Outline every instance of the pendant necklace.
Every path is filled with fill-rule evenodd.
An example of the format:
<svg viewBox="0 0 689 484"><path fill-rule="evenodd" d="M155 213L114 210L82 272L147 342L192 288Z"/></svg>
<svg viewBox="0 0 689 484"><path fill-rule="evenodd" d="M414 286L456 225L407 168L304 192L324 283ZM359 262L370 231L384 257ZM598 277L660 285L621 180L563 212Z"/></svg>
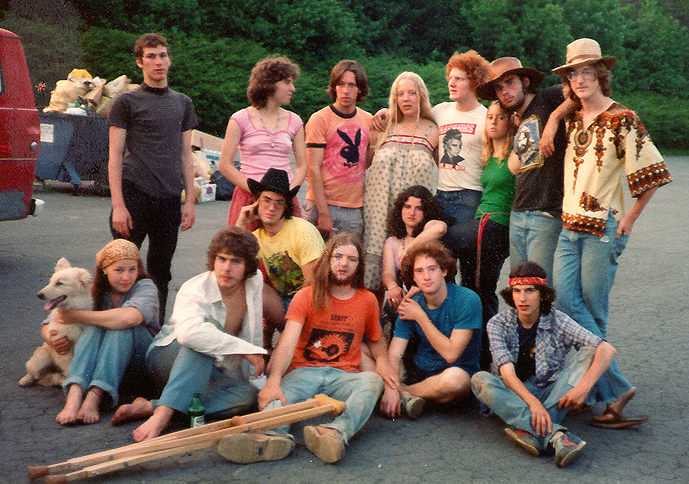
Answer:
<svg viewBox="0 0 689 484"><path fill-rule="evenodd" d="M274 132L269 131L266 126L265 121L260 110L258 108L257 112L261 121L263 129L268 132L271 140L270 146L272 149L275 145L275 136L276 136L280 121L280 109L278 109L275 126L274 128Z"/></svg>

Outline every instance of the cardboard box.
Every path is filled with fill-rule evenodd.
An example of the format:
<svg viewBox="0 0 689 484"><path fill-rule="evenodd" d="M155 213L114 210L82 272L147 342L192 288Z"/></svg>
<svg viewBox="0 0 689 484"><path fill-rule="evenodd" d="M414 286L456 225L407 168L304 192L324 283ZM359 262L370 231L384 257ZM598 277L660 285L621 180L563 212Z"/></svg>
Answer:
<svg viewBox="0 0 689 484"><path fill-rule="evenodd" d="M205 184L200 187L201 191L199 199L199 203L209 202L211 201L215 201L216 193L216 188L217 188L216 184Z"/></svg>
<svg viewBox="0 0 689 484"><path fill-rule="evenodd" d="M191 143L192 147L220 152L222 149L223 139L205 133L198 130L192 130L192 139Z"/></svg>

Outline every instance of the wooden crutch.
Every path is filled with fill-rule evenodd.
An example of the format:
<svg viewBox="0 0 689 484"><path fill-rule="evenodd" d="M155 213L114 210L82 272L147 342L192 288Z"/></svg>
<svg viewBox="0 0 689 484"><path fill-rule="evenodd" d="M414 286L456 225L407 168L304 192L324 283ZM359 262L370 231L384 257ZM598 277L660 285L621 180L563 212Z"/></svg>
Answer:
<svg viewBox="0 0 689 484"><path fill-rule="evenodd" d="M46 476L46 482L66 482L100 475L138 464L214 446L225 436L230 434L268 430L328 413L335 415L342 413L346 408L345 403L320 394L304 402L279 408L236 417L172 433L139 443L76 458L48 466L35 466L27 468L29 480ZM59 474L67 471L74 471L66 474Z"/></svg>

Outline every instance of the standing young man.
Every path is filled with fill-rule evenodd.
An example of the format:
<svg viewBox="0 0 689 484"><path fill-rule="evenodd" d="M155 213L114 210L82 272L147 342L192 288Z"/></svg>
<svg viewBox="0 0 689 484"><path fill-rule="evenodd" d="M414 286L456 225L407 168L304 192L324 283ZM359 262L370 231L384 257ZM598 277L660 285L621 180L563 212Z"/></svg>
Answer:
<svg viewBox="0 0 689 484"><path fill-rule="evenodd" d="M402 358L412 335L417 334L420 341L416 352L408 363L405 385L399 389L387 385L381 403L381 411L387 416L393 418L399 416L403 409L410 418L420 417L426 399L441 403L448 403L469 394L471 376L479 370L479 358L481 347L482 312L480 298L469 289L457 286L453 281L457 271L456 259L437 241L429 241L408 251L402 263L403 279L419 288L421 292L410 298L405 298L398 307L399 316L388 352L391 365L396 374L401 374Z"/></svg>
<svg viewBox="0 0 689 484"><path fill-rule="evenodd" d="M561 86L555 86L541 90L537 89L545 75L533 68L523 67L519 59L512 57L504 57L494 60L490 65L490 81L477 87L476 92L479 98L489 100L498 100L505 109L516 114L520 121L514 144L514 149L508 161L510 169L516 176L515 195L510 216L510 262L513 269L527 260L537 263L545 269L548 279L552 278L553 257L561 225L563 174L563 160L566 143L563 124L559 121L572 107L573 103L564 101Z"/></svg>
<svg viewBox="0 0 689 484"><path fill-rule="evenodd" d="M193 159L191 149L191 130L198 125L191 99L169 88L167 74L171 62L166 39L157 34L149 33L141 36L135 43L134 50L136 62L143 74L143 82L140 87L116 97L108 121L110 126L108 174L112 200L110 225L113 238L124 238L133 242L139 247L148 235L149 241L146 266L159 291L160 305L160 323L163 324L167 298L171 263L176 247L179 229L184 231L192 227L195 218L193 190ZM187 192L186 201L180 213L180 200L182 188Z"/></svg>
<svg viewBox="0 0 689 484"><path fill-rule="evenodd" d="M581 105L567 120L568 141L565 162L563 213L563 228L558 241L554 264L555 286L559 294L557 306L593 334L606 338L609 296L618 266L618 259L624 249L635 222L658 188L672 181L666 165L636 113L609 98L610 69L617 63L615 57L603 57L598 42L582 37L567 46L566 64L552 71L562 76L564 86ZM622 410L635 391L614 362L600 380L593 394L595 401L608 404L604 414L593 419L590 424L598 427L619 428L642 423L648 419L622 416ZM625 208L623 194L623 176L635 201L628 213Z"/></svg>
<svg viewBox="0 0 689 484"><path fill-rule="evenodd" d="M342 459L345 452L345 445L366 422L374 409L384 383L394 388L398 385L387 359L386 346L378 320L378 303L374 295L363 287L363 255L359 238L354 234L342 233L333 237L317 263L313 283L296 294L288 310L286 326L270 362L268 381L258 395L259 409L269 409L303 401L321 392L346 403L346 410L330 423L318 426L305 426L304 431L306 447L325 463L333 463ZM293 447L291 436L287 436L288 426L277 429L277 435L253 434L236 434L223 440L218 451L232 462L243 463L282 459L287 456ZM360 372L362 339L365 335L367 344L376 361L376 372Z"/></svg>
<svg viewBox="0 0 689 484"><path fill-rule="evenodd" d="M324 246L323 240L316 227L304 219L292 217L294 206L288 201L293 199L299 189L299 185L290 191L288 175L286 171L270 168L259 182L248 178L248 185L253 195L257 198L256 202L241 209L236 225L245 228L255 223L260 227L252 232L256 238L260 248L258 256L272 286L266 285L263 292L264 314L269 327L264 344L268 347L274 328L281 330L284 324L284 315L294 294L304 286L311 283L316 262L322 253Z"/></svg>
<svg viewBox="0 0 689 484"><path fill-rule="evenodd" d="M534 456L554 451L556 466L565 467L581 452L586 443L567 430L561 423L570 409L576 410L583 405L593 386L609 366L616 352L610 344L578 325L564 313L551 309L556 292L547 285L544 269L532 262L525 262L510 272L509 286L500 292L510 308L493 317L487 324L495 375L484 371L476 373L471 379L472 389L478 399L493 410L509 427L504 429L509 438ZM579 352L565 365L565 359L573 347Z"/></svg>
<svg viewBox="0 0 689 484"><path fill-rule="evenodd" d="M334 103L313 114L306 125L306 144L309 169L306 199L303 211L304 218L316 225L324 236L328 238L340 231L352 232L362 236L364 227L362 210L364 190L364 184L371 120L372 116L355 105L362 102L368 93L368 86L365 69L354 60L342 60L333 67L327 92Z"/></svg>
<svg viewBox="0 0 689 484"><path fill-rule="evenodd" d="M251 407L256 401L257 390L249 381L251 376L258 377L263 371L264 366L262 342L262 313L260 299L263 286L262 275L257 270L258 245L254 237L244 229L233 227L220 230L213 238L208 248L207 267L209 271L189 279L180 288L170 320L151 343L146 355L146 361L158 391L162 391L160 398L151 402L139 396L133 403L119 407L112 420L113 425L145 418L149 419L133 431L133 439L138 442L158 436L169 424L175 412L187 414L194 394L200 394L207 415L222 412L240 413Z"/></svg>

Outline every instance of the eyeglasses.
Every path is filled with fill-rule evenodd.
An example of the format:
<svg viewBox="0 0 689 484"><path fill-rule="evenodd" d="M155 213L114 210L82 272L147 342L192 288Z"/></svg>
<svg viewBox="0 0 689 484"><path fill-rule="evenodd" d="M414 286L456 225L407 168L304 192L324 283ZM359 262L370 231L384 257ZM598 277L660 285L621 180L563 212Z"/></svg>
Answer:
<svg viewBox="0 0 689 484"><path fill-rule="evenodd" d="M281 200L277 200L267 197L263 196L259 198L259 203L260 203L264 205L272 205L278 208L283 208L286 204L286 200L282 199Z"/></svg>
<svg viewBox="0 0 689 484"><path fill-rule="evenodd" d="M573 81L579 77L585 81L593 81L596 77L596 71L589 69L578 71L571 71L566 74L566 76L569 81Z"/></svg>

